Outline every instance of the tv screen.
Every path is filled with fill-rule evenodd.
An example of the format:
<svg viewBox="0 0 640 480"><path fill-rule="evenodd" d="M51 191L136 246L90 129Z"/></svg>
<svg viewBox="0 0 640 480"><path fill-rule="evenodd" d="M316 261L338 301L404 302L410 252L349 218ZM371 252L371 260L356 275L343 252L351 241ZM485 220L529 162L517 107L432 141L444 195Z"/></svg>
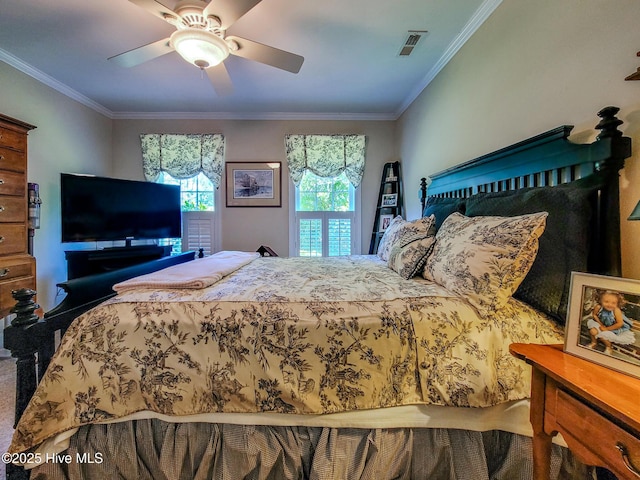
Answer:
<svg viewBox="0 0 640 480"><path fill-rule="evenodd" d="M61 173L61 184L62 242L110 241L142 239L179 238L181 234L180 186L118 179L95 176Z"/></svg>

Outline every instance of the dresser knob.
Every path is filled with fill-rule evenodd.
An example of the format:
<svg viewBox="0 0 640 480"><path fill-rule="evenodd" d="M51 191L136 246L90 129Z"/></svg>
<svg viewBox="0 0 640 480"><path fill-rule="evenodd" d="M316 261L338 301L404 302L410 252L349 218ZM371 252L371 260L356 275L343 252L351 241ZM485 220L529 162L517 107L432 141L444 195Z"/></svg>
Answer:
<svg viewBox="0 0 640 480"><path fill-rule="evenodd" d="M0 185L4 184L5 183L3 179L0 179Z"/></svg>
<svg viewBox="0 0 640 480"><path fill-rule="evenodd" d="M616 448L620 451L625 467L637 477L640 478L640 471L632 463L629 457L628 451L625 445L620 442L616 444Z"/></svg>
<svg viewBox="0 0 640 480"><path fill-rule="evenodd" d="M0 155L0 161L4 160L6 158L2 155Z"/></svg>
<svg viewBox="0 0 640 480"><path fill-rule="evenodd" d="M5 239L5 238L4 236L0 236L0 243L3 243Z"/></svg>
<svg viewBox="0 0 640 480"><path fill-rule="evenodd" d="M1 205L0 206L0 212L1 212L5 211L5 207Z"/></svg>
<svg viewBox="0 0 640 480"><path fill-rule="evenodd" d="M3 277L5 277L10 271L10 269L8 268L2 268L4 269L0 270L0 278Z"/></svg>

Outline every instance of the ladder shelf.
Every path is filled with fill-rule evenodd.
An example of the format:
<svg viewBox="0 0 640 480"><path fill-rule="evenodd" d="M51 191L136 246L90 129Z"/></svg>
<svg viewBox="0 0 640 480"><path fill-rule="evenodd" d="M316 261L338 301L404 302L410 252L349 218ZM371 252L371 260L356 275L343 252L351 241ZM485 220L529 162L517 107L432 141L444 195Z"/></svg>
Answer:
<svg viewBox="0 0 640 480"><path fill-rule="evenodd" d="M402 183L400 165L400 161L386 163L383 168L377 205L372 232L370 245L369 254L373 254L377 253L379 243L386 229L393 218L399 215L404 216Z"/></svg>

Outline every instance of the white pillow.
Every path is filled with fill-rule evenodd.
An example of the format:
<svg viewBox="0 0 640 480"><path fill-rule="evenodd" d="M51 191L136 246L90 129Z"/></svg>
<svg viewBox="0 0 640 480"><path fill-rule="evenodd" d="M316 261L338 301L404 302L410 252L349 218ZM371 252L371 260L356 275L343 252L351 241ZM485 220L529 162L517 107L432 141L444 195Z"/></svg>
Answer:
<svg viewBox="0 0 640 480"><path fill-rule="evenodd" d="M467 217L457 212L447 217L437 233L434 247L425 264L423 276L443 286L452 292L464 298L484 316L491 314L506 305L507 301L516 290L530 269L538 250L538 239L543 232L546 224L547 211L533 214L510 217L487 216Z"/></svg>

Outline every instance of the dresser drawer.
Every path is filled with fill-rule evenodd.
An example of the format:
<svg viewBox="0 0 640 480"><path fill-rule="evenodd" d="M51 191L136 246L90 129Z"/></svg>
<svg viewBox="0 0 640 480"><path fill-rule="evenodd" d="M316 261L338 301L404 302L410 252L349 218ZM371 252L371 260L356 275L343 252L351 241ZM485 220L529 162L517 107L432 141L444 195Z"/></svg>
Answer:
<svg viewBox="0 0 640 480"><path fill-rule="evenodd" d="M563 428L562 433L566 432L575 438L580 440L586 448L603 460L603 464L616 473L627 478L638 478L633 476L627 477L630 473L625 465L625 461L620 446L623 446L628 456L626 460L640 469L640 438L631 434L587 405L568 394L560 390L557 397L556 423Z"/></svg>
<svg viewBox="0 0 640 480"><path fill-rule="evenodd" d="M20 253L26 253L27 247L27 234L26 225L0 224L0 255Z"/></svg>
<svg viewBox="0 0 640 480"><path fill-rule="evenodd" d="M26 197L26 181L24 173L12 172L13 171L0 170L0 195L13 195Z"/></svg>
<svg viewBox="0 0 640 480"><path fill-rule="evenodd" d="M12 295L12 291L24 288L33 289L35 290L35 276L29 276L27 277L22 277L0 283L0 316L4 317L8 314L10 310L16 303L16 302Z"/></svg>
<svg viewBox="0 0 640 480"><path fill-rule="evenodd" d="M27 141L27 137L23 134L7 128L0 127L0 146L7 146L14 149L22 152L26 152Z"/></svg>
<svg viewBox="0 0 640 480"><path fill-rule="evenodd" d="M0 222L26 223L27 219L27 205L24 197L14 196L4 196L0 195Z"/></svg>
<svg viewBox="0 0 640 480"><path fill-rule="evenodd" d="M35 258L29 255L17 255L9 257L0 258L0 283L9 280L13 280L19 277L35 276Z"/></svg>
<svg viewBox="0 0 640 480"><path fill-rule="evenodd" d="M15 151L0 147L0 169L10 170L24 173L26 169L26 157L24 153Z"/></svg>

